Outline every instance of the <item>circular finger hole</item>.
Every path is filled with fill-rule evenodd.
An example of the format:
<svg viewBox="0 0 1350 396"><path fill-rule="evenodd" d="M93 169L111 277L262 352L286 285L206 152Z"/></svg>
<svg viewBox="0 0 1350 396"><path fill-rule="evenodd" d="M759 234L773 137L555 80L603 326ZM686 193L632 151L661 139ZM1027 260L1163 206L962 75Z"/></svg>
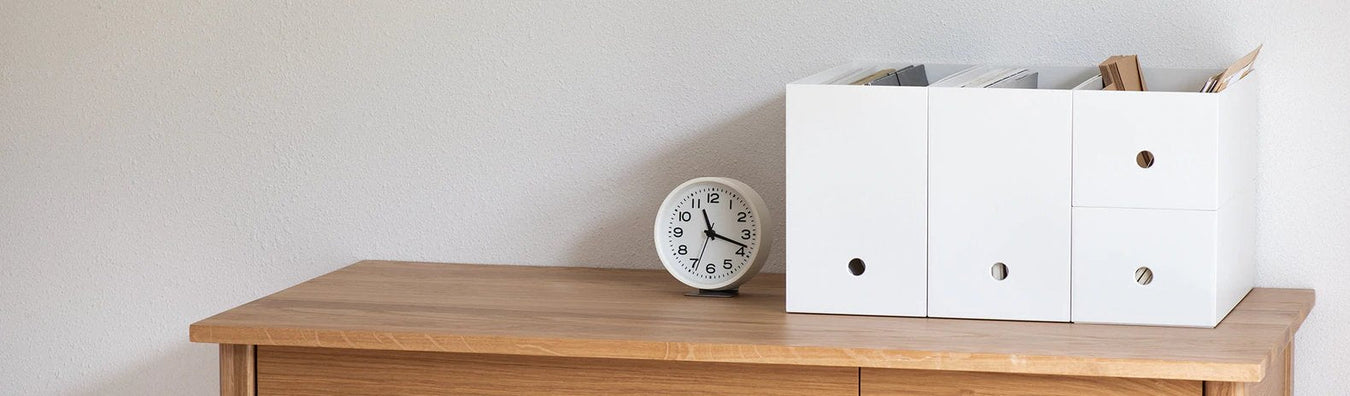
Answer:
<svg viewBox="0 0 1350 396"><path fill-rule="evenodd" d="M863 274L866 268L864 261L858 258L852 258L848 263L848 270L855 276L859 276Z"/></svg>
<svg viewBox="0 0 1350 396"><path fill-rule="evenodd" d="M1008 268L1004 263L998 262L991 267L991 276L996 280L1000 281L1006 279L1008 275Z"/></svg>
<svg viewBox="0 0 1350 396"><path fill-rule="evenodd" d="M1155 158L1153 154L1149 150L1145 150L1139 152L1136 156L1136 161L1138 166L1142 168L1150 168L1154 163Z"/></svg>
<svg viewBox="0 0 1350 396"><path fill-rule="evenodd" d="M1136 282L1142 285L1147 285L1151 283L1153 279L1153 273L1150 268L1146 267L1139 267L1135 272L1135 276Z"/></svg>

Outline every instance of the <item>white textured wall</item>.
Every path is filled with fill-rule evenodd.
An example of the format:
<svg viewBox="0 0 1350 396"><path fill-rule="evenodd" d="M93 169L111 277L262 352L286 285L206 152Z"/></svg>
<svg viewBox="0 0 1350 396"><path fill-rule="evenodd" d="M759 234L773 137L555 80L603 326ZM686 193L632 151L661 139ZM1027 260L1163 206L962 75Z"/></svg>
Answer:
<svg viewBox="0 0 1350 396"><path fill-rule="evenodd" d="M931 1L862 3L754 1L680 2L344 2L314 1L172 1L156 2L0 1L0 394L210 394L216 390L215 347L186 342L188 323L363 258L555 265L661 268L650 247L650 218L663 195L678 182L699 175L729 175L756 186L775 210L783 207L783 84L852 58L1091 65L1113 53L1138 53L1146 66L1220 67L1263 41L1259 200L1259 284L1317 288L1320 302L1297 337L1297 394L1324 395L1350 390L1347 333L1350 322L1350 203L1350 79L1342 68L1350 64L1350 4L1330 1L1133 3ZM780 243L767 269L782 271Z"/></svg>

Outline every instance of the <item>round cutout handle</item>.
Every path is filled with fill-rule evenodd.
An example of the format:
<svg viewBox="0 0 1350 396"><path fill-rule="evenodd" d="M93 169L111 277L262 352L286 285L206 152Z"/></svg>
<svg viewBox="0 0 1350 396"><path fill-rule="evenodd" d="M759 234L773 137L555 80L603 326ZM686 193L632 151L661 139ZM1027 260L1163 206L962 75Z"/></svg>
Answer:
<svg viewBox="0 0 1350 396"><path fill-rule="evenodd" d="M1136 162L1139 167L1147 169L1154 165L1155 158L1154 154L1147 150L1144 150L1139 152L1136 156Z"/></svg>
<svg viewBox="0 0 1350 396"><path fill-rule="evenodd" d="M866 268L865 262L859 258L852 258L848 263L847 267L851 274L855 276L861 276L865 272Z"/></svg>
<svg viewBox="0 0 1350 396"><path fill-rule="evenodd" d="M1009 273L1007 265L1001 262L996 262L991 268L991 276L996 280L1001 281L1006 279Z"/></svg>
<svg viewBox="0 0 1350 396"><path fill-rule="evenodd" d="M1151 269L1147 267L1139 267L1135 272L1135 279L1138 284L1143 285L1148 285L1152 282L1153 278L1153 273Z"/></svg>

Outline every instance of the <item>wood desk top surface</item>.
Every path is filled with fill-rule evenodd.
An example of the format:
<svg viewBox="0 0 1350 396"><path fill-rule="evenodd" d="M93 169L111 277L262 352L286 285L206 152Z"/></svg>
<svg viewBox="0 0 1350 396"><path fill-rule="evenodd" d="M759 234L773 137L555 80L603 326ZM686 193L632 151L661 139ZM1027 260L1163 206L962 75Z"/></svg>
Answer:
<svg viewBox="0 0 1350 396"><path fill-rule="evenodd" d="M1216 329L803 314L784 313L784 277L780 274L761 274L741 289L741 296L729 299L685 297L686 288L663 271L363 261L200 321L189 327L192 342L579 357L921 369L1248 382L1261 381L1271 359L1292 337L1315 303L1312 289L1254 289Z"/></svg>

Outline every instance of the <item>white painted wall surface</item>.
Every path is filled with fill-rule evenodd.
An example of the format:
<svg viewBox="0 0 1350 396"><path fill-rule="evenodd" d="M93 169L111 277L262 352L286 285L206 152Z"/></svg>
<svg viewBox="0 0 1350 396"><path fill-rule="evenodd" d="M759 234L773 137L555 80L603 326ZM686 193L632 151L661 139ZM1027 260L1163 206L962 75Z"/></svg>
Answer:
<svg viewBox="0 0 1350 396"><path fill-rule="evenodd" d="M210 394L216 391L215 346L187 343L189 323L363 258L547 265L660 268L649 241L651 217L668 188L697 175L736 177L756 187L779 214L783 205L783 84L853 58L970 62L1091 65L1112 54L1137 53L1146 66L1221 67L1263 41L1259 193L1259 285L1317 288L1319 303L1297 337L1297 394L1336 394L1350 388L1347 333L1350 322L1350 206L1350 51L1350 4L1332 1L1168 2L1077 2L881 1L864 3L756 1L670 2L347 2L309 1L0 2L0 394ZM767 269L782 271L781 242Z"/></svg>

